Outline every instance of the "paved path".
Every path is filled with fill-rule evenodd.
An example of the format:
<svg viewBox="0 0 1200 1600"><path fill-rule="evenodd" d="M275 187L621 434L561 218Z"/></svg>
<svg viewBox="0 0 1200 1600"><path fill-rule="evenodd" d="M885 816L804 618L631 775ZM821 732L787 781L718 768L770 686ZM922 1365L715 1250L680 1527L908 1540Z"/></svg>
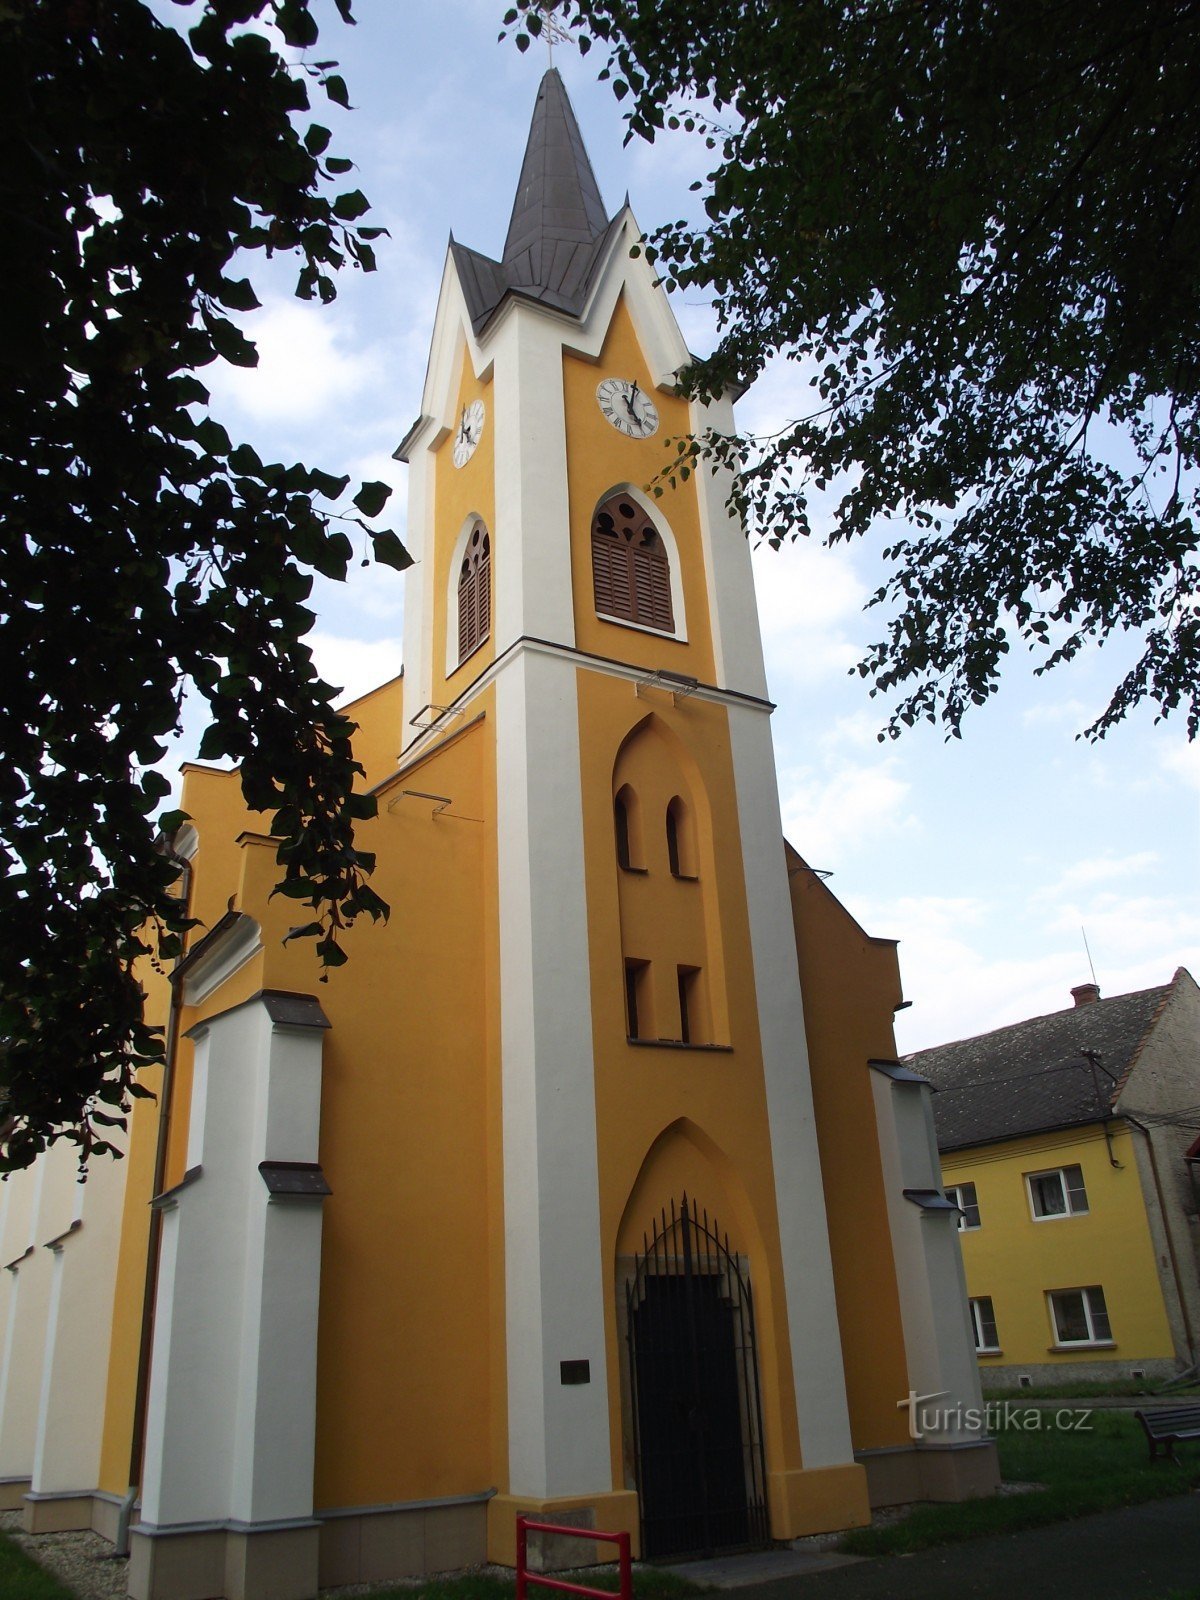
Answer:
<svg viewBox="0 0 1200 1600"><path fill-rule="evenodd" d="M792 1551L766 1552L761 1556L681 1565L673 1570L701 1578L700 1569L741 1568L734 1582L710 1569L701 1580L724 1587L751 1588L746 1600L1012 1600L1016 1597L1051 1597L1055 1600L1167 1600L1167 1596L1200 1597L1200 1492L1014 1534L982 1538L911 1555L830 1564L830 1557L799 1557L804 1564L788 1574L770 1566L773 1557L794 1558Z"/></svg>

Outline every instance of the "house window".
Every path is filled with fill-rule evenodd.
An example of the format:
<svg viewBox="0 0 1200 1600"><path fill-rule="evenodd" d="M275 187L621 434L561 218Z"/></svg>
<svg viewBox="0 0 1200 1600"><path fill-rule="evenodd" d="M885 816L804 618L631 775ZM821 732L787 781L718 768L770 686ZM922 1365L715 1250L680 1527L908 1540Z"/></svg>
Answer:
<svg viewBox="0 0 1200 1600"><path fill-rule="evenodd" d="M468 538L460 570L458 586L458 625L459 665L490 636L490 537L482 523L476 523Z"/></svg>
<svg viewBox="0 0 1200 1600"><path fill-rule="evenodd" d="M1078 1164L1062 1168L1025 1175L1034 1219L1041 1220L1088 1213L1089 1208L1081 1168Z"/></svg>
<svg viewBox="0 0 1200 1600"><path fill-rule="evenodd" d="M595 604L598 614L663 632L674 633L669 561L661 536L646 512L619 493L604 501L597 510L592 529L592 558Z"/></svg>
<svg viewBox="0 0 1200 1600"><path fill-rule="evenodd" d="M1051 1291L1048 1296L1055 1341L1057 1345L1106 1345L1112 1343L1111 1328L1103 1292L1099 1285L1085 1288Z"/></svg>
<svg viewBox="0 0 1200 1600"><path fill-rule="evenodd" d="M677 969L680 1016L680 1041L688 1044L702 1040L704 1035L700 1030L701 1014L700 968L688 966L681 966Z"/></svg>
<svg viewBox="0 0 1200 1600"><path fill-rule="evenodd" d="M960 1232L980 1229L981 1223L975 1183L963 1183L958 1185L945 1185L945 1197L959 1208L960 1214L957 1225Z"/></svg>
<svg viewBox="0 0 1200 1600"><path fill-rule="evenodd" d="M976 1352L998 1352L1000 1348L992 1298L987 1296L982 1296L969 1299L968 1304Z"/></svg>

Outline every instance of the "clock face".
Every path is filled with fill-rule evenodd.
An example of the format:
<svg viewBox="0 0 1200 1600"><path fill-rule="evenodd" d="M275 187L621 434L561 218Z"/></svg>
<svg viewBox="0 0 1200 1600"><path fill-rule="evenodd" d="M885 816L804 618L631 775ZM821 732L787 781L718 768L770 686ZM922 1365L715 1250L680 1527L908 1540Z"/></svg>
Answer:
<svg viewBox="0 0 1200 1600"><path fill-rule="evenodd" d="M658 430L659 422L657 410L652 400L639 386L638 382L613 377L602 380L597 389L597 398L601 411L612 426L625 435L637 439L648 438Z"/></svg>
<svg viewBox="0 0 1200 1600"><path fill-rule="evenodd" d="M480 398L463 407L454 438L453 453L454 466L461 468L473 455L482 433L485 420L485 406Z"/></svg>

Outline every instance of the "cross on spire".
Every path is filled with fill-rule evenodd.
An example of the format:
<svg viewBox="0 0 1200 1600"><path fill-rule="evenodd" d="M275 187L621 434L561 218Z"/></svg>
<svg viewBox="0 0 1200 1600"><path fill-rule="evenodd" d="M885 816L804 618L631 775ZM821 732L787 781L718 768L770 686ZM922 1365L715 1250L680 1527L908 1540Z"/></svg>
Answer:
<svg viewBox="0 0 1200 1600"><path fill-rule="evenodd" d="M553 50L556 44L573 43L569 28L555 17L558 0L546 0L533 8L541 18L541 36L545 39L548 55L548 68L553 69Z"/></svg>

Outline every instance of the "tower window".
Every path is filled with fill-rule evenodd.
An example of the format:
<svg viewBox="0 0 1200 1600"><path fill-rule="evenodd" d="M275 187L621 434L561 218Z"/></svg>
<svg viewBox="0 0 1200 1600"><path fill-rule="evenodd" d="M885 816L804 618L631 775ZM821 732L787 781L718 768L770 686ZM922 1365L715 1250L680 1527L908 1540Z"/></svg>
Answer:
<svg viewBox="0 0 1200 1600"><path fill-rule="evenodd" d="M625 983L628 1038L633 1039L654 1037L649 976L650 969L647 961L627 959L625 963Z"/></svg>
<svg viewBox="0 0 1200 1600"><path fill-rule="evenodd" d="M640 811L637 794L630 785L624 784L614 798L614 829L618 865L627 872L645 872Z"/></svg>
<svg viewBox="0 0 1200 1600"><path fill-rule="evenodd" d="M629 840L629 821L625 800L619 793L614 802L614 819L618 865L627 870L631 866Z"/></svg>
<svg viewBox="0 0 1200 1600"><path fill-rule="evenodd" d="M696 877L693 842L688 811L682 799L676 796L669 803L666 813L665 826L669 868L674 877L690 879Z"/></svg>
<svg viewBox="0 0 1200 1600"><path fill-rule="evenodd" d="M669 562L661 536L646 512L619 493L603 502L596 513L592 530L592 558L595 602L597 613L668 633L674 631Z"/></svg>
<svg viewBox="0 0 1200 1600"><path fill-rule="evenodd" d="M699 967L681 965L677 969L677 976L680 1022L679 1040L686 1045L702 1043L711 1038L711 1029L708 1021L702 985L702 971Z"/></svg>
<svg viewBox="0 0 1200 1600"><path fill-rule="evenodd" d="M469 536L461 565L458 586L458 622L459 664L464 661L490 636L490 537L482 523L477 523Z"/></svg>

